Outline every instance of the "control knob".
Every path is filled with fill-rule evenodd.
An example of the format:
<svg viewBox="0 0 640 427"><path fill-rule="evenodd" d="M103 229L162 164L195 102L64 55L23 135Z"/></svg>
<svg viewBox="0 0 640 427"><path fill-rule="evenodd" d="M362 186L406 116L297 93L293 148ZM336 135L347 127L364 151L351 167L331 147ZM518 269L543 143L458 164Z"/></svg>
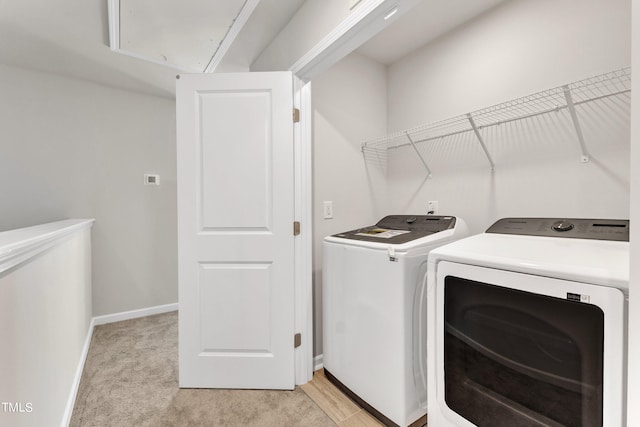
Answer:
<svg viewBox="0 0 640 427"><path fill-rule="evenodd" d="M560 220L553 223L552 228L554 231L560 232L564 232L572 230L574 228L574 224L568 221L564 220Z"/></svg>

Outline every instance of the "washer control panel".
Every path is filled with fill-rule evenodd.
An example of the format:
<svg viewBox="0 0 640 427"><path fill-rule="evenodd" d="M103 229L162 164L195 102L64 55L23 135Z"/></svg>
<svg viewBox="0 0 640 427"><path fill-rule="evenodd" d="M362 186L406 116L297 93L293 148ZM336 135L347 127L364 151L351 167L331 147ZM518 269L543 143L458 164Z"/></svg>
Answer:
<svg viewBox="0 0 640 427"><path fill-rule="evenodd" d="M629 242L629 228L630 224L629 220L609 219L572 219L568 218L564 219L558 218L504 218L499 220L487 229L486 233L527 235L535 236L575 238L601 240L624 241Z"/></svg>

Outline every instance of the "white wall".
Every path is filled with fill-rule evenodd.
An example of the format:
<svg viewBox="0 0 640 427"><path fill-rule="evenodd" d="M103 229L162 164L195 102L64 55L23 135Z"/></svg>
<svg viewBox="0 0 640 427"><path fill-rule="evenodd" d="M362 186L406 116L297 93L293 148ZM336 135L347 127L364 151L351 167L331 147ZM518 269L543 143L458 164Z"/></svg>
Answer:
<svg viewBox="0 0 640 427"><path fill-rule="evenodd" d="M314 293L314 356L322 353L321 289L322 285L322 240L325 236L375 223L385 212L385 184L382 169L378 166L371 166L364 162L360 147L361 141L386 133L386 67L355 53L348 56L313 81L313 205L314 227L314 275L313 279ZM333 201L334 219L323 219L323 201Z"/></svg>
<svg viewBox="0 0 640 427"><path fill-rule="evenodd" d="M630 155L631 171L631 258L629 316L629 336L628 343L629 347L628 360L629 365L628 396L628 402L640 402L640 287L638 283L640 276L640 262L636 262L640 257L640 228L633 225L640 223L640 148L638 144L640 140L640 91L636 90L632 92L631 137L631 151ZM633 78L636 82L640 80L640 52L637 48L640 44L640 1L634 0L632 10L633 27L632 32L632 45L636 47L632 56ZM628 404L628 412L627 417L628 425L632 426L631 420L640 420L640 405L634 404Z"/></svg>
<svg viewBox="0 0 640 427"><path fill-rule="evenodd" d="M628 102L608 100L578 107L580 121L592 159L590 163L580 163L580 149L567 111L560 113L482 130L483 136L496 164L495 174L491 174L488 162L471 133L428 144L423 148L434 178L425 180L425 171L410 148L389 151L388 179L391 211L423 213L429 200L439 200L440 213L457 215L467 220L473 232L482 232L499 217L516 216L602 217L629 218L629 121ZM390 66L388 82L388 130L394 131L434 122L630 65L630 2L626 0L607 2L596 0L515 0L507 2Z"/></svg>
<svg viewBox="0 0 640 427"><path fill-rule="evenodd" d="M176 172L175 167L175 104L173 100L113 89L74 79L69 79L7 66L0 66L0 126L2 133L0 140L0 231L73 217L96 218L93 233L93 313L95 316L177 302ZM157 173L161 175L160 187L143 186L143 173Z"/></svg>
<svg viewBox="0 0 640 427"><path fill-rule="evenodd" d="M600 0L512 0L506 2L391 65L389 71L389 131L395 131L447 118L630 65L630 0L613 0L604 2Z"/></svg>

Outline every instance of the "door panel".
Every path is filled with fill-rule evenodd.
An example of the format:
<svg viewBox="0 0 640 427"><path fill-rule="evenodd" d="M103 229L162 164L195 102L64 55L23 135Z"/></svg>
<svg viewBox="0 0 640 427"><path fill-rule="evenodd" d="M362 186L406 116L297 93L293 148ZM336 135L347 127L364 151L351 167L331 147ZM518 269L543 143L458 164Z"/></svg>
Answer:
<svg viewBox="0 0 640 427"><path fill-rule="evenodd" d="M272 114L270 110L272 99L268 91L244 93L205 93L199 95L199 102L206 119L197 125L203 134L196 140L200 145L202 169L201 185L202 230L271 230L272 196L272 178L269 161L273 146L270 118ZM205 114L214 110L216 114Z"/></svg>
<svg viewBox="0 0 640 427"><path fill-rule="evenodd" d="M282 73L203 74L180 76L177 86L179 288L180 319L179 323L180 345L180 387L294 389L294 237L292 231L294 216L294 167L292 111L293 105L292 74Z"/></svg>
<svg viewBox="0 0 640 427"><path fill-rule="evenodd" d="M269 297L272 290L270 263L261 264L202 264L199 277L201 325L201 348L203 352L219 355L249 353L255 355L274 356L270 351L270 316ZM246 320L252 318L252 323Z"/></svg>

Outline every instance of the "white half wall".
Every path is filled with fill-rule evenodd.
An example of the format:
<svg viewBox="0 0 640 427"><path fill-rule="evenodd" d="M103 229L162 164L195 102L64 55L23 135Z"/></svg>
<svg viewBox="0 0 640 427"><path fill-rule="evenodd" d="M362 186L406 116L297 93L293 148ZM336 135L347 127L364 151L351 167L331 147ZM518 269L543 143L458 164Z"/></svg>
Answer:
<svg viewBox="0 0 640 427"><path fill-rule="evenodd" d="M0 233L0 380L0 426L22 426L67 425L85 357L84 350L92 316L91 307L91 220L68 220Z"/></svg>
<svg viewBox="0 0 640 427"><path fill-rule="evenodd" d="M322 240L325 236L375 223L384 215L386 202L384 170L378 165L369 165L363 161L363 155L360 148L363 140L386 133L386 67L354 52L312 81L313 124L313 185L314 253L313 271L314 303L314 355L322 354L322 274ZM333 219L323 219L323 201L333 201Z"/></svg>
<svg viewBox="0 0 640 427"><path fill-rule="evenodd" d="M175 102L170 99L138 94L81 81L8 66L0 66L0 126L2 133L0 140L0 192L0 230L7 230L74 217L96 218L93 230L93 314L97 316L177 302L176 168L175 161ZM160 174L160 186L143 186L144 173Z"/></svg>

